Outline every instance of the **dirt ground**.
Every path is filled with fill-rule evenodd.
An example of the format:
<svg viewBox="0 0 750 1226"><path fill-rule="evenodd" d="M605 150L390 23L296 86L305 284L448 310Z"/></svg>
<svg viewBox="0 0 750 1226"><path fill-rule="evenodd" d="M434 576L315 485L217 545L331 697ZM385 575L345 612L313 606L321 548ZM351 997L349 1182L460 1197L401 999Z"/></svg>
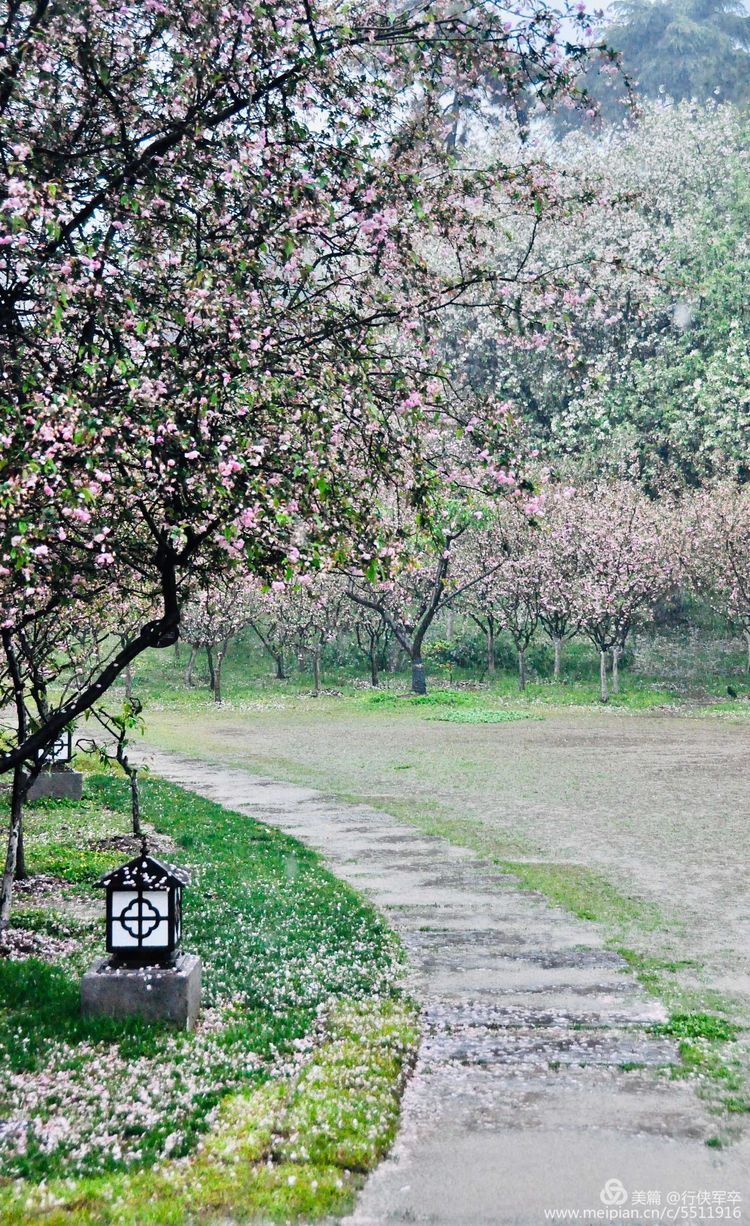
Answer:
<svg viewBox="0 0 750 1226"><path fill-rule="evenodd" d="M750 794L748 783L749 725L741 720L582 710L548 713L539 718L499 724L440 723L429 710L363 710L344 699L324 698L223 709L157 710L148 715L148 737L154 744L237 765L279 779L309 783L340 796L366 799L392 812L509 859L580 865L601 873L617 895L658 908L660 919L641 924L631 944L649 956L684 961L691 986L714 990L734 1000L743 1015L750 1016Z"/></svg>

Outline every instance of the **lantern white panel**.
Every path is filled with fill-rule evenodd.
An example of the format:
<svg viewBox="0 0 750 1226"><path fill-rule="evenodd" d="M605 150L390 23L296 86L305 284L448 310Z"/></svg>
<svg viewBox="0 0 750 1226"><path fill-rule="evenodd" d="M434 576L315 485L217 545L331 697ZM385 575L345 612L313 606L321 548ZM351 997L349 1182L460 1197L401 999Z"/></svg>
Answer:
<svg viewBox="0 0 750 1226"><path fill-rule="evenodd" d="M71 758L71 751L70 740L68 734L64 733L54 741L49 751L48 757L49 763L68 762Z"/></svg>
<svg viewBox="0 0 750 1226"><path fill-rule="evenodd" d="M168 907L168 893L164 891L145 891L141 894L135 891L112 891L112 947L118 949L131 949L143 947L158 948L166 947L169 942Z"/></svg>

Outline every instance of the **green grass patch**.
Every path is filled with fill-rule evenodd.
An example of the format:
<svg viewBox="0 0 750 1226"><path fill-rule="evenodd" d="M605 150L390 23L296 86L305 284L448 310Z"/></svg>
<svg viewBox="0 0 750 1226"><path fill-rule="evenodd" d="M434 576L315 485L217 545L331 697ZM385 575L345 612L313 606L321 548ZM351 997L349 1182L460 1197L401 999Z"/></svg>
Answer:
<svg viewBox="0 0 750 1226"><path fill-rule="evenodd" d="M662 921L659 911L653 904L633 895L627 895L617 890L605 876L580 864L550 863L503 860L499 862L504 869L516 876L524 888L540 892L553 903L584 919L604 924L616 929L632 925L649 930L656 928Z"/></svg>
<svg viewBox="0 0 750 1226"><path fill-rule="evenodd" d="M389 691L377 691L366 696L365 701L368 706L396 708L400 707L407 710L417 707L469 706L477 702L477 695L468 691L459 691L447 689L437 689L421 696L409 693L396 693ZM484 695L479 694L480 701Z"/></svg>
<svg viewBox="0 0 750 1226"><path fill-rule="evenodd" d="M677 1039L680 1062L671 1075L677 1079L689 1079L696 1082L701 1096L712 1111L725 1117L725 1127L732 1116L750 1112L746 1045L739 1041L742 1037L742 1028L723 1015L697 1010L673 1011L667 1021L650 1027L651 1033ZM707 1140L724 1143L725 1138L719 1137Z"/></svg>
<svg viewBox="0 0 750 1226"><path fill-rule="evenodd" d="M527 712L508 710L473 709L467 710L459 709L447 711L438 715L432 715L427 718L432 721L468 724L491 724L511 722L539 717Z"/></svg>
<svg viewBox="0 0 750 1226"><path fill-rule="evenodd" d="M738 1036L739 1029L735 1024L718 1015L699 1012L687 1012L685 1013L673 1013L667 1022L658 1024L652 1027L652 1033L688 1040L705 1040L711 1042L730 1042Z"/></svg>

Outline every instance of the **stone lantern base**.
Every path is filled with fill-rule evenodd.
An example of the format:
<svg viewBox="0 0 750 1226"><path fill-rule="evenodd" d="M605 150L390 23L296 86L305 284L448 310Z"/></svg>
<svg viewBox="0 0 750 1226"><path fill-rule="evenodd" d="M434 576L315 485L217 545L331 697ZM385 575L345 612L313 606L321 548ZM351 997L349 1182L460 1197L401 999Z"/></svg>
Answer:
<svg viewBox="0 0 750 1226"><path fill-rule="evenodd" d="M199 1014L201 985L201 960L195 955L182 953L178 956L173 966L161 967L135 968L111 965L110 957L98 958L83 976L81 983L81 1003L84 1016L103 1016L116 1017L139 1016L149 1021L167 1021L182 1029L192 1030Z"/></svg>
<svg viewBox="0 0 750 1226"><path fill-rule="evenodd" d="M49 798L60 799L81 800L83 777L81 772L67 769L53 769L41 772L28 791L27 800L31 803L39 799Z"/></svg>

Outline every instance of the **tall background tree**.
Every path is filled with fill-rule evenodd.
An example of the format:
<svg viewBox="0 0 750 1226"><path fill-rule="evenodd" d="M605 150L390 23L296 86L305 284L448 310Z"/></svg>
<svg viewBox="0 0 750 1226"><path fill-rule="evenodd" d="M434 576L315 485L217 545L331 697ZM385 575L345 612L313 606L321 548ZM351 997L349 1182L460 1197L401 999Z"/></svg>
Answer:
<svg viewBox="0 0 750 1226"><path fill-rule="evenodd" d="M605 32L606 41L621 54L624 69L635 81L639 92L650 98L666 95L677 101L694 99L705 100L715 96L742 104L750 99L750 15L741 0L619 0L612 7L613 20Z"/></svg>

